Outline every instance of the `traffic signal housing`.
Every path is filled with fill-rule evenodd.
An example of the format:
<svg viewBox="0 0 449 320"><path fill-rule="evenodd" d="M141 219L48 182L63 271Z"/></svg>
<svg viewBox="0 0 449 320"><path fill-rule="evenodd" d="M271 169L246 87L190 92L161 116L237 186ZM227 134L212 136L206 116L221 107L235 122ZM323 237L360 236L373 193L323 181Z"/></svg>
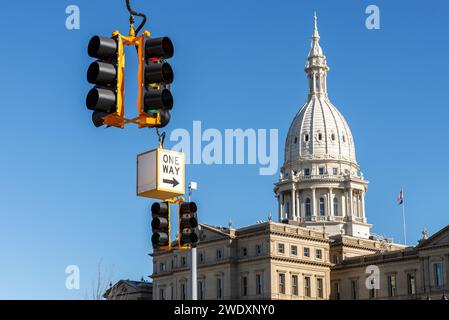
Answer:
<svg viewBox="0 0 449 320"><path fill-rule="evenodd" d="M124 64L123 44L119 36L117 35L111 38L96 36L92 37L88 45L88 56L98 59L89 66L87 73L87 81L96 86L89 91L86 100L86 105L88 109L93 111L92 118L93 123L97 128L105 124L123 128L123 104L124 88L123 84Z"/></svg>
<svg viewBox="0 0 449 320"><path fill-rule="evenodd" d="M138 108L140 120L140 126L147 126L159 128L165 127L169 122L171 117L170 112L173 106L173 97L170 90L170 86L174 78L173 68L165 61L174 55L174 48L172 42L168 37L152 38L147 34L143 33L141 42L138 46L139 64L139 77Z"/></svg>
<svg viewBox="0 0 449 320"><path fill-rule="evenodd" d="M198 243L199 239L198 220L197 210L197 206L195 202L181 202L179 205L179 236L178 242L181 247L188 246L194 246Z"/></svg>
<svg viewBox="0 0 449 320"><path fill-rule="evenodd" d="M162 247L169 246L170 242L170 208L168 202L158 202L152 204L151 208L152 216L152 220L151 224L152 228L152 235L151 239L152 243L154 249L163 249Z"/></svg>

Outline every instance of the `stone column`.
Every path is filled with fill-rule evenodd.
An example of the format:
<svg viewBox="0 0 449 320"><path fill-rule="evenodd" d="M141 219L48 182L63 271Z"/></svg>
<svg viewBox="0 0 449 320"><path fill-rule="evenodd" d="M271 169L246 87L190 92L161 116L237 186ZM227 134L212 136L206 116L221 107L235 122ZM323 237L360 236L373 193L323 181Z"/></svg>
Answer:
<svg viewBox="0 0 449 320"><path fill-rule="evenodd" d="M430 290L430 270L429 257L424 257L422 261L423 261L423 276L424 284L423 282L424 292L428 293Z"/></svg>
<svg viewBox="0 0 449 320"><path fill-rule="evenodd" d="M301 206L299 198L299 193L300 193L298 189L296 192L296 201L297 215L298 219L297 219L299 222L301 215Z"/></svg>
<svg viewBox="0 0 449 320"><path fill-rule="evenodd" d="M362 191L361 196L362 205L361 203L362 210L362 214L363 222L366 222L365 205L365 191Z"/></svg>
<svg viewBox="0 0 449 320"><path fill-rule="evenodd" d="M284 199L285 201L284 196L284 195L281 191L280 196L280 200L281 212L280 210L281 222L284 218L284 208L285 210L284 204L285 206Z"/></svg>
<svg viewBox="0 0 449 320"><path fill-rule="evenodd" d="M282 198L280 191L277 196L278 204L278 222L281 222L282 220L282 202L281 204Z"/></svg>
<svg viewBox="0 0 449 320"><path fill-rule="evenodd" d="M292 220L295 220L296 216L296 191L294 185L293 186L291 192L291 198L292 216Z"/></svg>
<svg viewBox="0 0 449 320"><path fill-rule="evenodd" d="M316 189L314 188L312 188L312 220L315 220L315 222L317 217L316 204Z"/></svg>
<svg viewBox="0 0 449 320"><path fill-rule="evenodd" d="M329 188L329 202L328 200L329 206L329 214L332 218L334 215L333 198L333 189L331 188Z"/></svg>
<svg viewBox="0 0 449 320"><path fill-rule="evenodd" d="M354 211L353 209L354 205L353 198L353 189L351 188L350 187L348 192L349 194L349 214L348 214L352 219Z"/></svg>
<svg viewBox="0 0 449 320"><path fill-rule="evenodd" d="M444 263L445 277L444 282L446 291L447 290L449 290L449 254L445 254L444 257Z"/></svg>

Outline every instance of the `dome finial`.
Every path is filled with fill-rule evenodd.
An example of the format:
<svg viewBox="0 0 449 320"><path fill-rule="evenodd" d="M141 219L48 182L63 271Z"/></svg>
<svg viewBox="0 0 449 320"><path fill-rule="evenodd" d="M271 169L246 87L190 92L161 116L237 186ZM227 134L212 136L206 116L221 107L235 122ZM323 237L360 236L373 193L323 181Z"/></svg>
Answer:
<svg viewBox="0 0 449 320"><path fill-rule="evenodd" d="M317 16L315 11L314 14L314 28L313 39L319 40L320 36L319 35L317 24Z"/></svg>

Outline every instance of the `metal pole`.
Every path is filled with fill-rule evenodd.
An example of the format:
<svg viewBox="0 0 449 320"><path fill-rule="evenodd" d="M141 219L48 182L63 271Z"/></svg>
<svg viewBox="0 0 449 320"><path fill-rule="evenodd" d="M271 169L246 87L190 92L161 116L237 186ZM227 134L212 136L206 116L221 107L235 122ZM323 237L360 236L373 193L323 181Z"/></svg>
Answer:
<svg viewBox="0 0 449 320"><path fill-rule="evenodd" d="M405 201L403 197L402 209L403 221L403 226L404 240L404 244L407 245L406 228L405 211ZM403 195L404 197L404 194Z"/></svg>
<svg viewBox="0 0 449 320"><path fill-rule="evenodd" d="M197 250L196 246L195 246L191 248L191 265L192 293L192 300L198 300L197 297Z"/></svg>

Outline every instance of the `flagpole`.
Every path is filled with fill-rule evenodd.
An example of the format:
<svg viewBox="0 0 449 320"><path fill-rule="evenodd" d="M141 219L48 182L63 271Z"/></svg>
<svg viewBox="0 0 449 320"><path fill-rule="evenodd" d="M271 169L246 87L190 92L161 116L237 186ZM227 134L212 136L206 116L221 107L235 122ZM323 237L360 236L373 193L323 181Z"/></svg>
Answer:
<svg viewBox="0 0 449 320"><path fill-rule="evenodd" d="M405 199L403 189L401 189L402 195L402 206L403 224L403 228L404 240L404 244L407 245L406 228L405 210Z"/></svg>

